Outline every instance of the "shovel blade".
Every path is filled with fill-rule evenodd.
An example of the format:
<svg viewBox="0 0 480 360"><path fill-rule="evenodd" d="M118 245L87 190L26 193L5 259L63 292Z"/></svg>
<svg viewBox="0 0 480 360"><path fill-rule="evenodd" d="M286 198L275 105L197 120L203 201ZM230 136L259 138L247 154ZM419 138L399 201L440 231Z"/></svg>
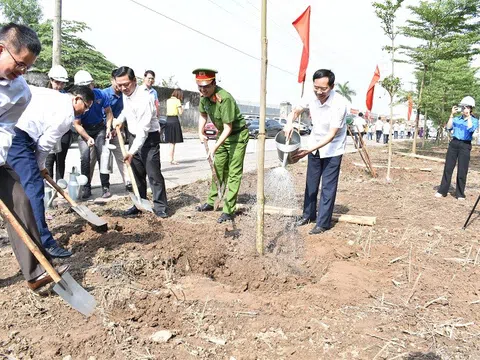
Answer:
<svg viewBox="0 0 480 360"><path fill-rule="evenodd" d="M74 280L68 272L65 272L62 276L62 280L54 286L53 290L64 300L73 308L81 313L87 317L89 317L94 311L96 306L96 302L94 297L90 294Z"/></svg>
<svg viewBox="0 0 480 360"><path fill-rule="evenodd" d="M99 227L103 226L107 224L107 222L99 217L95 214L87 207L83 205L79 205L72 207L75 212L83 218L92 224L98 227Z"/></svg>
<svg viewBox="0 0 480 360"><path fill-rule="evenodd" d="M137 208L137 209L146 211L153 212L153 210L148 200L136 197L134 194L130 193L130 196L134 204Z"/></svg>

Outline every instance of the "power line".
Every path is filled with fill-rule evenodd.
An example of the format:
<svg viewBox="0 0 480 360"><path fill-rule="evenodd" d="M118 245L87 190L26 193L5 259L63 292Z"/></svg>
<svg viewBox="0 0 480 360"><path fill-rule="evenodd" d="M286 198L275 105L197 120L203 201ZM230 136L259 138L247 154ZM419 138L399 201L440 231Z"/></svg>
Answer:
<svg viewBox="0 0 480 360"><path fill-rule="evenodd" d="M238 16L222 6L212 0L206 0L213 4L224 11L230 14L237 20L239 20L249 26L249 27L258 31L260 31L260 27L258 26L253 25L250 23L240 19L238 19ZM291 44L284 42L282 42L274 38L269 38L269 43L272 42L282 46L287 47L293 50L297 50ZM241 4L234 0L231 0L240 6L245 9Z"/></svg>
<svg viewBox="0 0 480 360"><path fill-rule="evenodd" d="M258 61L261 61L261 59L242 50L228 44L220 40L202 32L194 28L168 16L137 1L133 0L128 0L131 2L150 11L167 19L198 34L229 48ZM298 76L296 74L272 64L269 64L268 66L294 76Z"/></svg>

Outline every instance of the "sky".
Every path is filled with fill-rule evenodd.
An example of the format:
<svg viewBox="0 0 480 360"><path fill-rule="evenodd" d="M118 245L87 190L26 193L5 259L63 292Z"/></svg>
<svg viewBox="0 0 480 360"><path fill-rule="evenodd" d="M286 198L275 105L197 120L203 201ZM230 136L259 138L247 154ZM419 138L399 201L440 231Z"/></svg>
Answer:
<svg viewBox="0 0 480 360"><path fill-rule="evenodd" d="M181 88L196 91L196 85L191 70L201 67L218 69L219 84L238 100L259 103L260 97L261 42L260 33L261 0L85 0L79 1L63 0L62 17L66 20L84 21L92 29L80 35L116 65L131 66L139 77L147 68L156 71L157 82L173 75ZM337 83L349 82L349 86L358 94L352 98L351 107L364 112L366 92L376 66L380 67L381 79L391 74L390 55L382 49L389 41L383 32L369 0L310 0L267 0L267 11L268 63L276 67L269 66L267 74L267 103L276 106L284 100L295 104L300 101L301 87L297 80L303 44L291 23L311 4L310 56L305 92L312 91L312 76L315 70L322 68L331 69L335 74ZM389 96L381 86L376 85L373 112L381 114L389 114ZM402 80L404 89L412 90L413 68L406 64L395 64L395 72ZM248 54L243 54L167 19L158 12ZM54 0L40 0L45 19L53 18ZM410 14L404 6L414 4L415 0L406 0L398 15L397 24L402 26ZM394 115L406 117L406 104L395 108ZM408 43L408 39L398 37L399 42Z"/></svg>

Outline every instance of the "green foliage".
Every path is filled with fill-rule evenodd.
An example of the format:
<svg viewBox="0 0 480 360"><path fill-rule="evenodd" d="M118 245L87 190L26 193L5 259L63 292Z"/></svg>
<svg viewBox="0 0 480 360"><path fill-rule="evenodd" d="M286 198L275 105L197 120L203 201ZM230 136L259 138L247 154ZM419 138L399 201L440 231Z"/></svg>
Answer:
<svg viewBox="0 0 480 360"><path fill-rule="evenodd" d="M382 87L389 93L392 103L394 97L397 93L401 87L402 84L400 78L390 75L382 80L381 83Z"/></svg>
<svg viewBox="0 0 480 360"><path fill-rule="evenodd" d="M458 104L463 97L468 96L472 96L477 99L480 97L480 80L478 77L478 69L471 66L469 59L465 58L458 58L449 60L441 60L436 63L431 73L426 82L421 106L428 109L429 118L433 120L436 125L444 125L448 119L452 106ZM422 76L418 73L417 76Z"/></svg>
<svg viewBox="0 0 480 360"><path fill-rule="evenodd" d="M382 3L378 2L373 2L372 5L374 7L376 16L381 20L381 26L388 38L393 41L397 34L394 27L395 15L396 11L400 8L404 0L398 0L394 1L390 0L386 0ZM387 51L393 48L386 48Z"/></svg>
<svg viewBox="0 0 480 360"><path fill-rule="evenodd" d="M340 83L336 84L336 92L340 94L344 97L350 102L352 102L351 96L355 96L356 94L356 92L348 86L349 81L348 81L343 84Z"/></svg>
<svg viewBox="0 0 480 360"><path fill-rule="evenodd" d="M166 79L162 79L161 82L161 86L164 87L174 89L179 87L178 82L173 78L176 76L172 75Z"/></svg>
<svg viewBox="0 0 480 360"><path fill-rule="evenodd" d="M94 47L84 40L80 38L77 34L89 29L85 23L74 21L62 21L62 50L61 54L62 64L66 69L69 75L70 80L73 81L74 74L79 70L85 70L89 72L95 80L96 86L101 88L110 86L110 76L111 72L116 66L105 58L103 54L97 51ZM42 44L42 51L39 56L35 65L38 70L42 72L48 72L52 63L52 48L53 44L52 31L52 22L48 21L41 24L38 31L38 35Z"/></svg>
<svg viewBox="0 0 480 360"><path fill-rule="evenodd" d="M10 22L18 23L19 24L28 25L37 30L39 24L42 17L42 11L40 6L37 0L0 0L0 9L6 19Z"/></svg>
<svg viewBox="0 0 480 360"><path fill-rule="evenodd" d="M73 81L74 74L79 70L86 70L92 75L98 87L102 88L110 86L110 76L111 72L116 66L105 58L105 56L94 48L91 44L80 38L79 34L89 29L86 23L75 21L62 21L62 35L61 62L68 72L70 81ZM39 22L42 18L42 12L37 0L0 0L0 9L7 21L16 22L30 26L36 30L42 45L42 50L35 64L35 69L40 72L47 73L51 67L52 63L53 32L52 21Z"/></svg>

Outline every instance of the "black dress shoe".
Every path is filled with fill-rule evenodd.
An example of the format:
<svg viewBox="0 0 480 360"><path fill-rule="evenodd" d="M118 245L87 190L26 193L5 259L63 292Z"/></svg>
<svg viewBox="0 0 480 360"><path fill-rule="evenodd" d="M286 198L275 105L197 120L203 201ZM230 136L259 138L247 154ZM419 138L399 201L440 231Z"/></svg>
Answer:
<svg viewBox="0 0 480 360"><path fill-rule="evenodd" d="M296 221L295 226L297 227L306 225L314 221L315 220L307 219L302 217L300 220Z"/></svg>
<svg viewBox="0 0 480 360"><path fill-rule="evenodd" d="M123 216L131 216L136 215L142 212L139 210L134 206L133 206L127 210L123 212Z"/></svg>
<svg viewBox="0 0 480 360"><path fill-rule="evenodd" d="M162 218L168 218L168 216L166 212L162 211L158 211L154 210L154 214L159 217Z"/></svg>
<svg viewBox="0 0 480 360"><path fill-rule="evenodd" d="M82 198L84 200L90 198L92 194L90 188L85 188L83 189Z"/></svg>
<svg viewBox="0 0 480 360"><path fill-rule="evenodd" d="M30 289L35 291L36 290L52 282L53 282L53 280L51 276L46 272L45 272L33 280L27 281L27 284ZM60 266L56 269L57 273L61 276L64 273L70 268L70 265L66 264Z"/></svg>
<svg viewBox="0 0 480 360"><path fill-rule="evenodd" d="M217 223L220 223L218 224L228 221L232 221L233 219L233 215L228 214L224 213L223 212L219 218L218 217Z"/></svg>
<svg viewBox="0 0 480 360"><path fill-rule="evenodd" d="M61 247L57 244L54 245L48 248L45 248L46 252L53 258L64 258L72 256L72 253L68 250L65 249Z"/></svg>
<svg viewBox="0 0 480 360"><path fill-rule="evenodd" d="M311 230L310 229L309 234L313 235L317 234L320 234L326 232L328 229L321 227L316 226Z"/></svg>
<svg viewBox="0 0 480 360"><path fill-rule="evenodd" d="M126 187L126 191L129 192L133 192L133 188L131 183L127 183L125 189Z"/></svg>
<svg viewBox="0 0 480 360"><path fill-rule="evenodd" d="M202 204L204 205L196 206L195 210L200 212L209 211L213 211L214 209L215 208L211 205L207 203Z"/></svg>

